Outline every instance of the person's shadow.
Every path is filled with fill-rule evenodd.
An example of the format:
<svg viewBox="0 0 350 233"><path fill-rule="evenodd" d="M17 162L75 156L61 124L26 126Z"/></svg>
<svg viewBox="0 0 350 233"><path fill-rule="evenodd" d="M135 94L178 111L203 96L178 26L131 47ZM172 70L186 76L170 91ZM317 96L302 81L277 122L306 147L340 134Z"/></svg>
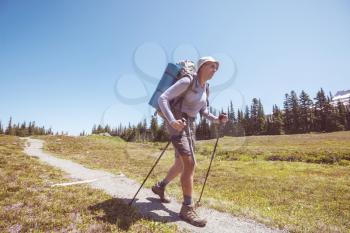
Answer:
<svg viewBox="0 0 350 233"><path fill-rule="evenodd" d="M102 210L104 214L101 216L94 217L100 221L107 222L111 224L117 224L120 229L124 230L128 230L133 224L141 219L151 219L155 221L164 222L172 222L181 221L177 213L169 209L159 201L159 199L149 197L146 199L150 202L140 202L136 199L131 207L127 204L131 201L131 199L123 198L112 198L97 204L89 207L89 209L94 213L98 213ZM164 216L153 212L155 210L161 210L165 212Z"/></svg>

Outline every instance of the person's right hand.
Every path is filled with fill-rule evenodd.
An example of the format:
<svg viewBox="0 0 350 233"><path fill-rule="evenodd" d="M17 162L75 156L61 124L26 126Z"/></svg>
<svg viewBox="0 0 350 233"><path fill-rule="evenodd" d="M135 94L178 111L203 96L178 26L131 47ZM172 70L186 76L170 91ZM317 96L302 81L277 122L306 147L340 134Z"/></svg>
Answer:
<svg viewBox="0 0 350 233"><path fill-rule="evenodd" d="M180 120L177 120L172 122L171 125L172 127L178 131L184 130L183 129L186 125L186 120L184 119Z"/></svg>

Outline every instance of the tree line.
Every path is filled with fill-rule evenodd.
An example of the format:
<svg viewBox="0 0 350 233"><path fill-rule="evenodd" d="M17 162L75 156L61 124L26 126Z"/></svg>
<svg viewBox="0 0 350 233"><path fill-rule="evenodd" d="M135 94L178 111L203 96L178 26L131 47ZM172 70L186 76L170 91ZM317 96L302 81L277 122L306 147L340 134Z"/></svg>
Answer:
<svg viewBox="0 0 350 233"><path fill-rule="evenodd" d="M168 141L168 133L167 133L165 121L162 118L159 125L157 116L152 116L150 123L148 128L146 119L136 125L132 125L129 123L128 127L122 126L122 124L115 128L112 128L108 125L102 126L100 123L98 126L94 125L92 129L92 134L99 134L108 133L112 136L117 136L127 141L139 141L137 142L144 141ZM80 135L82 136L86 134L83 132Z"/></svg>
<svg viewBox="0 0 350 233"><path fill-rule="evenodd" d="M37 135L53 135L53 132L51 128L47 129L46 128L42 126L43 127L36 126L35 121L31 121L27 124L26 122L16 124L12 123L12 117L10 117L9 121L6 127L3 126L1 120L0 123L0 134L1 134L24 137L28 136Z"/></svg>
<svg viewBox="0 0 350 233"><path fill-rule="evenodd" d="M283 107L279 108L277 105L273 105L271 114L265 114L261 99L253 98L250 105L242 109L235 110L231 100L226 111L222 109L218 111L210 106L210 112L216 115L225 112L228 114L229 120L224 126L222 130L223 135L232 136L269 135L294 134L316 132L330 132L346 130L350 130L350 101L346 104L340 102L334 103L332 94L326 95L322 87L313 99L303 90L299 95L294 91L285 94L284 98ZM165 123L163 119L154 115L150 121L148 126L146 119L134 125L123 126L121 123L117 128L112 128L108 125L94 125L92 129L92 134L108 133L113 136L118 136L127 141L168 141L168 136ZM19 136L44 135L52 135L54 134L51 128L47 129L37 126L34 121L12 124L12 118L11 116L6 128L0 120L0 134ZM200 140L207 139L211 139L216 137L217 127L203 118L200 118L196 125L196 138ZM87 134L84 130L80 135L83 136ZM62 135L67 134L62 132Z"/></svg>
<svg viewBox="0 0 350 233"><path fill-rule="evenodd" d="M283 109L279 108L276 104L272 106L272 114L265 115L261 99L253 98L251 104L243 109L234 110L232 100L225 111L222 109L218 111L211 107L210 110L213 114L227 112L229 119L222 130L224 135L229 136L271 135L308 133L313 132L329 132L346 130L350 130L350 102L346 105L341 102L334 103L332 94L326 95L322 87L317 93L315 98L311 99L305 91L301 91L299 95L294 91L285 94L284 98ZM159 125L157 116L153 116L148 127L146 120L135 125L122 126L121 124L116 128L112 129L109 125L104 126L100 125L93 127L92 133L97 134L106 132L114 136L118 136L127 141L167 141L168 137L164 120L160 119L161 123ZM211 139L216 137L216 126L201 117L196 126L196 136L198 140L207 139Z"/></svg>
<svg viewBox="0 0 350 233"><path fill-rule="evenodd" d="M246 106L244 111L238 109L236 115L231 103L227 110L229 117L229 121L225 126L224 131L224 135L233 136L268 135L295 134L315 132L332 132L337 131L350 130L350 100L346 105L340 101L336 103L332 101L333 97L332 94L326 95L323 89L320 89L313 100L310 97L304 90L299 95L294 91L285 94L282 110L277 105L273 105L272 110L272 114L268 115L264 114L264 109L260 99L253 98L250 106ZM210 136L212 139L212 132Z"/></svg>

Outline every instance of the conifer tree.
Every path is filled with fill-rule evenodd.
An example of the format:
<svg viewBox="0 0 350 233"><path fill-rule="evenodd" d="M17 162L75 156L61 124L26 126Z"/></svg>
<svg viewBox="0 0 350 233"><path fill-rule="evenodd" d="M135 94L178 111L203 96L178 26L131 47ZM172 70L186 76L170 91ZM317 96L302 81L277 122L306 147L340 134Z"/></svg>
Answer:
<svg viewBox="0 0 350 233"><path fill-rule="evenodd" d="M157 116L152 116L150 125L151 137L154 142L157 138L157 136L159 128L157 118Z"/></svg>
<svg viewBox="0 0 350 233"><path fill-rule="evenodd" d="M104 133L103 132L103 128L101 124L100 123L97 127L96 134Z"/></svg>
<svg viewBox="0 0 350 233"><path fill-rule="evenodd" d="M307 93L303 90L302 91L299 97L300 113L300 128L302 133L310 132L312 128L311 129L313 117L312 116L312 101Z"/></svg>
<svg viewBox="0 0 350 233"><path fill-rule="evenodd" d="M342 128L338 121L338 112L336 108L331 104L332 96L330 92L330 94L331 96L329 96L325 99L327 100L324 108L326 119L326 131L329 132L342 130Z"/></svg>
<svg viewBox="0 0 350 233"><path fill-rule="evenodd" d="M37 129L35 121L33 121L32 124L32 135L37 135Z"/></svg>
<svg viewBox="0 0 350 233"><path fill-rule="evenodd" d="M158 131L157 137L157 141L167 141L169 137L169 135L166 128L166 123L164 119L162 119L161 125Z"/></svg>
<svg viewBox="0 0 350 233"><path fill-rule="evenodd" d="M146 139L147 133L147 123L146 119L144 119L140 129L141 139L143 143Z"/></svg>
<svg viewBox="0 0 350 233"><path fill-rule="evenodd" d="M207 124L209 124L209 139L213 139L217 137L218 130L217 127L219 127L215 124L211 122Z"/></svg>
<svg viewBox="0 0 350 233"><path fill-rule="evenodd" d="M233 106L232 99L230 102L230 106L229 115L228 116L230 120L234 123L236 120L235 114Z"/></svg>
<svg viewBox="0 0 350 233"><path fill-rule="evenodd" d="M92 130L92 134L97 134L97 131L96 124L94 124Z"/></svg>
<svg viewBox="0 0 350 233"><path fill-rule="evenodd" d="M346 115L347 113L346 107L344 105L341 101L338 101L337 104L337 121L341 130L346 130L347 128L347 124L348 124Z"/></svg>
<svg viewBox="0 0 350 233"><path fill-rule="evenodd" d="M283 104L284 106L284 113L283 117L284 123L284 130L286 134L289 134L291 132L292 128L292 110L291 110L289 94L286 93L285 95L285 99Z"/></svg>
<svg viewBox="0 0 350 233"><path fill-rule="evenodd" d="M11 116L7 127L5 131L5 134L8 135L14 135L14 132L12 122L12 118Z"/></svg>
<svg viewBox="0 0 350 233"><path fill-rule="evenodd" d="M245 130L245 135L250 136L248 135L252 135L251 130L250 114L248 106L246 106L244 114L243 122L244 132Z"/></svg>
<svg viewBox="0 0 350 233"><path fill-rule="evenodd" d="M102 131L104 132L102 133L109 133L110 134L111 133L111 129L109 125L107 123Z"/></svg>
<svg viewBox="0 0 350 233"><path fill-rule="evenodd" d="M327 122L326 123L327 117L325 113L325 108L327 100L324 92L322 88L321 89L321 90L317 92L317 94L315 100L314 110L315 120L315 130L318 131L325 131Z"/></svg>
<svg viewBox="0 0 350 233"><path fill-rule="evenodd" d="M33 131L32 127L32 123L30 120L28 127L28 134L29 136L32 135L32 129Z"/></svg>
<svg viewBox="0 0 350 233"><path fill-rule="evenodd" d="M21 137L23 137L28 136L28 132L27 129L26 124L27 123L23 122L18 130L18 132L19 133L15 134Z"/></svg>
<svg viewBox="0 0 350 233"><path fill-rule="evenodd" d="M262 134L266 133L266 120L264 111L263 106L260 99L258 100L258 104L257 121L257 130L258 134Z"/></svg>
<svg viewBox="0 0 350 233"><path fill-rule="evenodd" d="M250 126L251 132L249 132L253 135L257 135L259 133L258 124L258 108L259 108L258 104L259 104L257 99L255 98L253 98L252 103L250 109L250 119L248 125Z"/></svg>
<svg viewBox="0 0 350 233"><path fill-rule="evenodd" d="M289 103L290 108L291 106L291 119L291 133L299 133L300 131L300 119L299 121L300 113L299 100L295 91L292 90L290 94Z"/></svg>
<svg viewBox="0 0 350 233"><path fill-rule="evenodd" d="M199 140L206 140L211 138L210 130L210 126L206 119L203 117L201 117L198 126L196 128L196 138Z"/></svg>
<svg viewBox="0 0 350 233"><path fill-rule="evenodd" d="M142 132L142 124L140 121L135 128L135 141L140 142L142 139L141 130Z"/></svg>
<svg viewBox="0 0 350 233"><path fill-rule="evenodd" d="M270 121L270 133L274 135L278 135L282 134L283 121L282 114L281 110L279 109L277 105L275 105L273 106L273 110L272 119Z"/></svg>

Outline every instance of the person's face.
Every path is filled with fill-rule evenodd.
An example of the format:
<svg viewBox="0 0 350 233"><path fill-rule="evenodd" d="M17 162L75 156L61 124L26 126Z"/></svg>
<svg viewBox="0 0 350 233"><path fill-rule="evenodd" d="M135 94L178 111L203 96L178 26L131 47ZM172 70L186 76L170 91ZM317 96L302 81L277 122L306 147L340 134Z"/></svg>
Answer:
<svg viewBox="0 0 350 233"><path fill-rule="evenodd" d="M217 70L218 68L218 67L217 63L213 62L207 62L200 68L200 72L199 72L202 77L206 80L210 80L213 76Z"/></svg>

